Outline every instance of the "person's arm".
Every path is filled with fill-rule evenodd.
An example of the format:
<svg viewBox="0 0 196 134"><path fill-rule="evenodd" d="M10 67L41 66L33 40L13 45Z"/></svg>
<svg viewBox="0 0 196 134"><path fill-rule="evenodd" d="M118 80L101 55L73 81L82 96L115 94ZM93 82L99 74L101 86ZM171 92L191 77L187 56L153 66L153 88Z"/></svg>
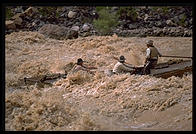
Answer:
<svg viewBox="0 0 196 134"><path fill-rule="evenodd" d="M155 47L156 50L158 54L158 56L162 57L160 56L162 56L158 49Z"/></svg>
<svg viewBox="0 0 196 134"><path fill-rule="evenodd" d="M90 67L82 65L80 69L84 71L86 71L90 73L93 72L90 70L94 69L98 69L95 67L90 66L92 67Z"/></svg>
<svg viewBox="0 0 196 134"><path fill-rule="evenodd" d="M146 51L146 56L144 64L145 62L145 65L147 61L150 57L150 52L151 54L150 48L147 48Z"/></svg>
<svg viewBox="0 0 196 134"><path fill-rule="evenodd" d="M80 69L84 71L88 71L89 73L90 69L89 68L83 65L79 67L82 67Z"/></svg>
<svg viewBox="0 0 196 134"><path fill-rule="evenodd" d="M162 54L157 50L158 52L158 54L161 58Z"/></svg>
<svg viewBox="0 0 196 134"><path fill-rule="evenodd" d="M75 72L77 66L76 63L70 71L71 72Z"/></svg>
<svg viewBox="0 0 196 134"><path fill-rule="evenodd" d="M113 70L113 72L116 72L114 73L118 72L118 67L119 69L118 65L119 67L119 62L118 62L114 65Z"/></svg>
<svg viewBox="0 0 196 134"><path fill-rule="evenodd" d="M79 65L78 65L74 68L73 72L78 72L76 71L82 70L86 71L87 70L83 67Z"/></svg>
<svg viewBox="0 0 196 134"><path fill-rule="evenodd" d="M97 69L97 67L89 66L91 67L86 67L89 69Z"/></svg>
<svg viewBox="0 0 196 134"><path fill-rule="evenodd" d="M122 63L127 67L129 68L133 68L134 70L135 66L131 64L124 62L126 63Z"/></svg>
<svg viewBox="0 0 196 134"><path fill-rule="evenodd" d="M133 67L129 67L123 64L122 63L121 68L122 70L130 72L134 70L134 68Z"/></svg>
<svg viewBox="0 0 196 134"><path fill-rule="evenodd" d="M150 48L147 48L146 51L146 59L149 59L150 57L150 52L151 54Z"/></svg>

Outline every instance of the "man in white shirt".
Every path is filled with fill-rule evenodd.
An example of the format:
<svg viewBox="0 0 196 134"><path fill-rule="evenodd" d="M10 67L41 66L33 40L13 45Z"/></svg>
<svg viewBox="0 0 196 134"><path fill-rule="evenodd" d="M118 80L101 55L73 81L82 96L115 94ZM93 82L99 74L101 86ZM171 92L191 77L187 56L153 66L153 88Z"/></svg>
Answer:
<svg viewBox="0 0 196 134"><path fill-rule="evenodd" d="M119 60L115 65L113 69L113 73L115 74L128 73L133 74L135 70L135 67L133 65L125 63L125 59L126 60L124 56L120 56Z"/></svg>
<svg viewBox="0 0 196 134"><path fill-rule="evenodd" d="M146 56L144 68L144 74L150 74L150 69L155 67L157 65L158 57L159 55L161 58L161 55L159 51L157 49L153 44L153 41L152 40L148 40L146 43L147 47L146 52Z"/></svg>

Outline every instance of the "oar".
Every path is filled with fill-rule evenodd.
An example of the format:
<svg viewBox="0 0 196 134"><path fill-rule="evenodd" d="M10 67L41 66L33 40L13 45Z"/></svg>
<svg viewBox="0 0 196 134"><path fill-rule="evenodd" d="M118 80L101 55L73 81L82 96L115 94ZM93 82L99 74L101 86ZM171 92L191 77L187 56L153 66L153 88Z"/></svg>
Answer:
<svg viewBox="0 0 196 134"><path fill-rule="evenodd" d="M190 57L178 56L173 56L163 55L160 57L167 57L180 58L191 58L192 59L194 57Z"/></svg>

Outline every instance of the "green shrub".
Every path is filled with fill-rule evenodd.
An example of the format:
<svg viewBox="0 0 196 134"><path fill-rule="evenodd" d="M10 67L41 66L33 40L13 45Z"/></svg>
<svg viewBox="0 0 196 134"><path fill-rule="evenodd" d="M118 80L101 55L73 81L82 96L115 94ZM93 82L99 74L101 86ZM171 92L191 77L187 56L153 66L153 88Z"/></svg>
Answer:
<svg viewBox="0 0 196 134"><path fill-rule="evenodd" d="M47 17L51 15L55 15L55 17L59 17L59 13L57 11L57 7L51 7L45 6L47 7L39 7L38 10L41 15Z"/></svg>
<svg viewBox="0 0 196 134"><path fill-rule="evenodd" d="M156 11L161 7L155 6L153 8L152 6L152 11Z"/></svg>
<svg viewBox="0 0 196 134"><path fill-rule="evenodd" d="M157 12L159 8L159 12L164 14L165 15L169 13L169 9L175 8L171 6L154 6L153 8L152 6L152 11Z"/></svg>
<svg viewBox="0 0 196 134"><path fill-rule="evenodd" d="M120 7L120 8L117 13L119 15L120 19L128 19L134 21L138 20L137 19L137 13L135 8L133 7Z"/></svg>
<svg viewBox="0 0 196 134"><path fill-rule="evenodd" d="M11 16L12 18L14 14L12 13L11 8L7 7L6 8L6 12L5 10L6 14L6 18L7 20L11 18Z"/></svg>
<svg viewBox="0 0 196 134"><path fill-rule="evenodd" d="M187 17L185 14L183 14L181 19L179 21L179 25L181 26L185 26L185 22Z"/></svg>
<svg viewBox="0 0 196 134"><path fill-rule="evenodd" d="M109 34L113 29L114 28L118 25L118 15L115 14L117 13L111 12L111 7L96 7L96 10L99 16L100 17L96 20L93 20L93 24L97 30L98 31L102 34L105 35Z"/></svg>
<svg viewBox="0 0 196 134"><path fill-rule="evenodd" d="M171 7L162 7L163 12L164 14L168 14L169 12L169 8Z"/></svg>

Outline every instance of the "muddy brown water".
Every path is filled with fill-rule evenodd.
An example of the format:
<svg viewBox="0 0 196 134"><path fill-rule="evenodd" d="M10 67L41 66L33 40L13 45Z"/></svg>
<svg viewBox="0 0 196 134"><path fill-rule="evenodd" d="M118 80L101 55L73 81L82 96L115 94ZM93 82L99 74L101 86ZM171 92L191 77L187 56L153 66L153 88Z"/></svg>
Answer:
<svg viewBox="0 0 196 134"><path fill-rule="evenodd" d="M143 38L135 37L123 38L115 35L111 36L98 36L82 37L72 40L58 40L46 38L42 35L36 32L16 32L6 36L5 41L5 58L6 87L5 102L6 106L5 119L5 124L6 130L31 130L35 131L42 130L46 131L67 130L73 131L82 130L100 131L107 130L113 131L118 130L122 131L126 130L131 131L156 131L158 130L165 131L169 130L192 131L192 73L184 74L182 78L173 76L166 79L151 77L153 76L144 76L124 74L120 75L114 75L110 78L104 74L104 70L108 69L112 69L117 61L110 57L114 56L117 57L121 55L125 55L127 62L138 66L144 64L145 52L146 47L144 43L147 39L152 39L157 47L163 55L192 56L192 38L188 37L147 37ZM64 73L65 65L75 62L78 58L82 58L87 61L89 65L98 67L94 74L90 74L81 71L77 73L68 75L67 79L60 79L51 86L46 85L41 89L37 84L28 86L20 84L20 80L26 77L34 77L50 73ZM166 62L172 58L160 57L159 62Z"/></svg>

